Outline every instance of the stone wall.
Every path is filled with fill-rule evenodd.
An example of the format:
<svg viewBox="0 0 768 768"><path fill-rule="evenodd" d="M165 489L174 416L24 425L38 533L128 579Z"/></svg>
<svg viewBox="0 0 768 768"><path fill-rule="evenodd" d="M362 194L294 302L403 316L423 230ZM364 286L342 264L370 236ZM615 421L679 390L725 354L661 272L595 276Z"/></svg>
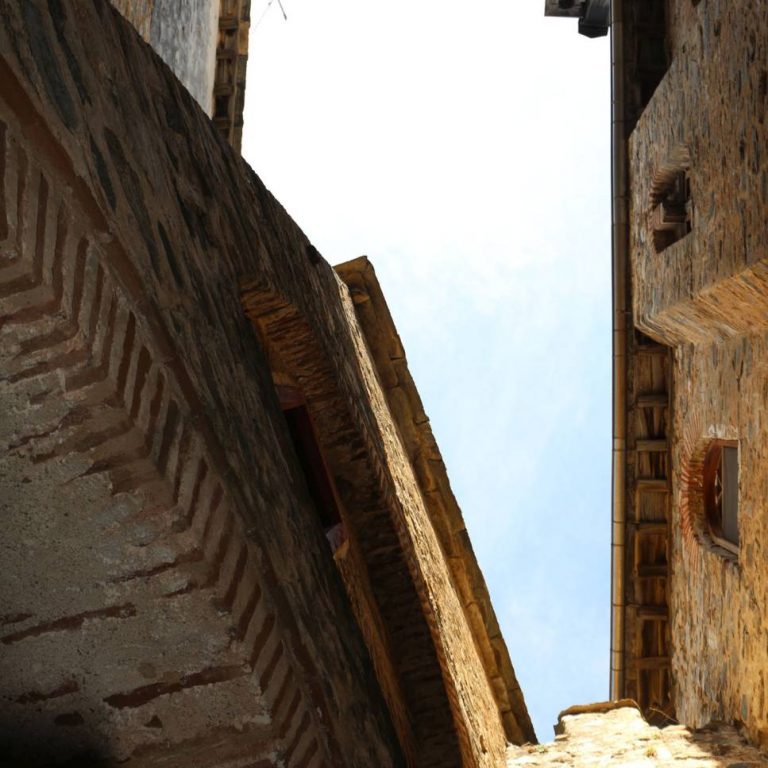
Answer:
<svg viewBox="0 0 768 768"><path fill-rule="evenodd" d="M768 231L765 226L765 212L768 205L768 169L763 158L768 141L768 19L759 3L708 0L695 6L687 0L671 4L673 58L668 71L635 128L630 143L631 225L631 249L633 256L633 307L636 324L656 339L669 344L698 343L764 327L768 321ZM651 238L651 198L659 173L674 167L689 166L692 206L692 232L657 255Z"/></svg>
<svg viewBox="0 0 768 768"><path fill-rule="evenodd" d="M768 446L765 442L768 357L768 336L760 334L697 346L687 345L676 350L674 373L676 383L673 407L675 442L673 453L673 554L671 625L674 650L672 664L678 719L696 727L715 719L744 722L753 740L768 745L768 703L765 698L768 681L768 577L767 569L768 513L765 500L768 483ZM738 562L732 562L697 537L691 507L698 480L690 466L699 446L714 438L739 440L739 519L740 541Z"/></svg>
<svg viewBox="0 0 768 768"><path fill-rule="evenodd" d="M768 765L766 755L749 746L743 736L734 728L720 725L693 731L678 725L670 725L661 729L648 724L630 700L573 707L560 714L556 729L557 735L554 742L533 746L513 747L508 750L507 768L558 768L565 765L575 768L655 768L661 766L668 768L749 768Z"/></svg>
<svg viewBox="0 0 768 768"><path fill-rule="evenodd" d="M254 766L400 766L403 758L369 658L291 446L255 323L285 359L307 396L365 561L386 625L418 745L418 766L496 766L503 759L505 728L438 538L389 409L346 287L250 169L222 139L172 73L105 0L74 6L49 0L0 1L0 377L3 505L9 532L2 541L2 687L3 754L23 755L28 762L73 756L142 764Z"/></svg>
<svg viewBox="0 0 768 768"><path fill-rule="evenodd" d="M768 169L764 160L768 139L768 17L760 4L717 0L698 3L678 0L669 4L670 67L638 123L630 141L631 207L631 240L634 320L639 329L674 348L673 395L671 602L672 671L677 718L696 727L715 719L744 722L751 737L764 745L768 740L768 709L764 692L768 665L768 578L765 548L768 509L765 502L768 472L765 426L768 305ZM701 476L695 467L697 451L713 438L739 439L740 465L739 498L741 544L736 564L696 534L695 507ZM658 253L653 248L651 218L653 188L667 171L684 168L688 171L692 204L692 232Z"/></svg>
<svg viewBox="0 0 768 768"><path fill-rule="evenodd" d="M453 494L444 462L408 366L404 350L371 262L365 256L334 267L336 271L348 287L391 412L416 475L427 510L449 564L454 582L495 695L508 740L513 743L535 742L536 738L514 670L494 612L483 576L475 557L461 511Z"/></svg>
<svg viewBox="0 0 768 768"><path fill-rule="evenodd" d="M312 322L329 325L327 338L347 336L334 273L326 264L307 265L306 238L216 131L168 69L104 1L85 4L0 2L0 376L3 516L8 526L2 542L1 755L49 765L52 759L127 761L129 765L221 765L399 765L402 760L366 654L325 540L302 484L259 344L240 304L240 278L245 272L269 275L275 282L310 282L318 296Z"/></svg>

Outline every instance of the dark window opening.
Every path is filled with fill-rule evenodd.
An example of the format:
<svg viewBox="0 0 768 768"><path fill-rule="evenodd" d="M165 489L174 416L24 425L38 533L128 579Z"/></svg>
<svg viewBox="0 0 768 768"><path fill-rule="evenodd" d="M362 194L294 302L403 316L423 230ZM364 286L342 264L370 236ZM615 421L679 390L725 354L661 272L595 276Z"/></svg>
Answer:
<svg viewBox="0 0 768 768"><path fill-rule="evenodd" d="M692 228L692 208L689 173L685 170L681 170L674 173L664 185L654 195L654 201L655 205L652 211L652 220L653 238L655 250L659 253L691 232Z"/></svg>
<svg viewBox="0 0 768 768"><path fill-rule="evenodd" d="M229 116L229 95L220 95L215 97L214 118L224 118Z"/></svg>
<svg viewBox="0 0 768 768"><path fill-rule="evenodd" d="M716 441L709 449L706 455L704 465L704 504L708 527L713 538L717 543L733 551L739 546L738 505L738 448L736 442Z"/></svg>
<svg viewBox="0 0 768 768"><path fill-rule="evenodd" d="M309 494L330 544L334 552L343 542L345 537L338 504L332 481L330 477L317 440L309 413L305 405L296 405L294 400L283 411L294 448L308 488Z"/></svg>

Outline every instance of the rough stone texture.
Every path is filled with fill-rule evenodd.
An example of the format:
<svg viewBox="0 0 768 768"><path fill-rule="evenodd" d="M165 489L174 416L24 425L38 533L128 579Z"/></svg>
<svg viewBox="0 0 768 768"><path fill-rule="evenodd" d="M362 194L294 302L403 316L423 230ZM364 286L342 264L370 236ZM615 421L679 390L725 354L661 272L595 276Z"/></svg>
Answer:
<svg viewBox="0 0 768 768"><path fill-rule="evenodd" d="M218 252L195 197L213 194L185 157L186 175L175 175L183 151L170 129L136 124L149 105L136 103L125 66L142 70L141 89L148 83L164 93L160 117L187 121L202 156L231 169L209 178L239 176L243 199L275 207L274 231L302 237L261 188L240 169L163 68L103 4L58 29L79 63L75 82L50 59L61 54L44 11L37 5L3 5L3 60L21 50L16 72L55 101L48 118L57 137L48 134L9 67L2 74L2 224L4 515L14 521L3 543L3 597L4 735L31 760L30 743L61 756L84 748L119 759L143 760L152 747L196 750L200 765L223 757L214 741L227 738L226 754L239 746L253 759L264 751L290 763L328 760L328 733L316 734L319 719L350 743L349 763L393 762L387 723L366 683L364 656L308 505L289 488L294 484L276 433L274 412L258 366L260 353L239 306L236 279L217 311L201 290L216 291L216 280L194 281L194 253L204 266ZM120 97L111 105L77 42L85 39ZM128 165L116 105L130 113L140 161ZM162 187L174 214L150 219L150 197ZM86 118L76 100L80 88L97 110ZM322 664L322 677L300 661L307 653ZM70 128L89 125L89 134L71 134L56 117L57 110ZM240 377L236 398L225 384ZM283 590L292 604L277 611ZM234 422L229 414L240 407L246 414ZM195 368L206 373L192 385ZM122 62L111 53L125 47Z"/></svg>
<svg viewBox="0 0 768 768"><path fill-rule="evenodd" d="M636 323L655 338L667 344L700 343L765 327L768 319L768 232L764 223L768 205L768 167L765 162L768 133L768 18L761 3L708 0L695 6L687 0L671 3L670 35L674 42L672 64L637 124L630 143L631 222L633 263L633 306ZM650 222L652 185L662 171L679 164L681 156L689 157L693 211L692 232L657 255L653 249Z"/></svg>
<svg viewBox="0 0 768 768"><path fill-rule="evenodd" d="M672 583L673 670L678 719L697 727L713 719L744 721L752 738L762 745L768 744L768 642L768 580L766 572L768 531L768 512L765 501L768 484L768 449L765 442L766 424L768 341L764 335L752 335L695 347L691 345L677 348L675 358L674 432L678 436L673 453L673 551L675 555ZM689 514L699 476L690 467L698 450L712 438L739 439L739 514L740 544L738 562L732 562L697 536Z"/></svg>
<svg viewBox="0 0 768 768"><path fill-rule="evenodd" d="M124 15L170 67L200 105L209 115L213 115L214 99L214 82L216 70L216 52L219 29L219 9L221 0L111 0L112 4Z"/></svg>
<svg viewBox="0 0 768 768"><path fill-rule="evenodd" d="M300 488L258 346L240 307L238 281L226 249L269 266L273 253L304 255L302 234L227 148L169 71L105 3L97 2L68 17L50 19L43 3L0 4L0 185L3 513L9 525L2 542L3 756L23 756L26 764L84 754L139 764L187 764L191 752L199 765L266 761L294 765L399 763L398 753L356 629L312 511ZM258 234L243 235L242 204L280 245L251 257ZM226 179L215 193L207 180Z"/></svg>
<svg viewBox="0 0 768 768"><path fill-rule="evenodd" d="M652 768L656 767L705 768L747 768L768 765L765 755L747 744L745 739L732 727L718 725L704 730L692 731L682 726L673 725L660 729L647 723L632 702L623 701L574 707L560 714L555 742L533 746L511 747L508 751L506 768L554 768L566 765L575 768Z"/></svg>
<svg viewBox="0 0 768 768"><path fill-rule="evenodd" d="M301 388L341 503L340 514L347 536L346 546L334 554L370 650L380 683L407 756L414 765L454 765L460 761L459 746L441 666L428 621L421 611L423 597L411 574L413 551L390 512L399 506L388 473L382 463L382 444L363 422L366 416L355 404L365 402L366 390L362 390L351 400L340 391L335 362L325 354L311 325L281 294L263 283L246 281L243 294L244 306L261 333L274 375L289 379ZM376 407L377 417L387 419L386 412ZM370 371L371 361L361 360ZM356 360L352 355L343 362ZM357 350L364 351L364 341Z"/></svg>
<svg viewBox="0 0 768 768"><path fill-rule="evenodd" d="M348 287L391 412L416 475L430 517L450 566L452 575L501 713L508 740L513 743L534 742L536 737L492 606L486 585L473 551L461 512L451 489L446 469L409 369L401 342L372 265L366 256L334 267Z"/></svg>
<svg viewBox="0 0 768 768"><path fill-rule="evenodd" d="M2 542L1 688L2 754L23 756L27 764L77 756L135 765L318 766L391 766L403 764L402 755L361 632L308 495L275 393L268 354L276 347L307 392L334 474L378 604L418 746L414 766L496 766L503 760L504 731L494 695L417 481L386 401L347 289L249 168L232 151L165 65L104 0L72 5L44 0L0 1L0 419L2 503L9 525ZM263 350L251 321L267 334Z"/></svg>
<svg viewBox="0 0 768 768"><path fill-rule="evenodd" d="M416 764L497 765L503 753L504 730L501 713L436 532L398 430L389 409L376 367L346 288L338 284L346 323L352 332L353 348L329 360L318 349L314 328L299 314L289 298L262 280L244 280L243 299L248 314L261 328L268 348L274 349L294 379L302 385L344 505L343 519L353 541L363 548L376 599L381 609L402 680L414 695L407 700L420 744ZM444 713L431 702L446 695L451 712ZM415 598L427 622L423 626L418 611L407 610L408 603ZM351 388L346 397L339 397L340 382ZM452 718L456 733L449 727L446 713ZM327 368L342 366L333 376ZM370 402L370 412L358 406ZM424 630L431 636L431 643L425 642ZM349 378L356 370L361 379Z"/></svg>
<svg viewBox="0 0 768 768"><path fill-rule="evenodd" d="M768 299L768 170L764 157L768 142L768 18L762 3L713 0L697 3L679 0L668 4L671 65L638 122L630 142L631 202L631 238L634 320L639 329L674 348L672 399L673 439L672 453L673 485L670 618L672 645L673 696L678 720L697 727L715 718L745 723L750 738L763 745L768 744L768 706L765 691L768 662L768 575L766 568L768 458L765 441ZM736 563L703 540L695 525L701 452L712 438L739 439L740 463L739 501L741 546ZM649 220L654 183L667 171L684 166L689 170L693 215L691 233L658 254L654 251Z"/></svg>
<svg viewBox="0 0 768 768"><path fill-rule="evenodd" d="M134 26L145 41L149 42L151 37L151 30L152 18L155 0L109 0L116 9Z"/></svg>

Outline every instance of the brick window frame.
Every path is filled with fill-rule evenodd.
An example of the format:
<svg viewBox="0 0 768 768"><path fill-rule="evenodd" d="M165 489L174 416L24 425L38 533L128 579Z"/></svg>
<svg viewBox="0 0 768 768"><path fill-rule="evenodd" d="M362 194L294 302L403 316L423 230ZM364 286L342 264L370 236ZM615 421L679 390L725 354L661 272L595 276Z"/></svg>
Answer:
<svg viewBox="0 0 768 768"><path fill-rule="evenodd" d="M738 460L739 444L737 440L712 438L697 441L691 453L683 463L681 480L682 484L682 493L680 509L680 522L685 539L697 542L700 547L717 555L731 564L738 564L738 533L735 541L729 541L723 532L722 510L718 513L714 500L715 490L715 469L724 450L736 450L736 477L728 481L731 485L731 493L735 490L736 506L736 518L738 522Z"/></svg>

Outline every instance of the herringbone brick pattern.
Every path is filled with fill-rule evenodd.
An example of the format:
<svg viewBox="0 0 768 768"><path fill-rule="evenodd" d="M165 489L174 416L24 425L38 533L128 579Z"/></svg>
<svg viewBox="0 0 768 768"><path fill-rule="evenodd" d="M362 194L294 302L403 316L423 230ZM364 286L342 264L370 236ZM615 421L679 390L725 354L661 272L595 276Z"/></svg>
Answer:
<svg viewBox="0 0 768 768"><path fill-rule="evenodd" d="M106 267L99 238L110 237L93 231L64 184L39 165L8 124L0 124L0 398L10 403L26 399L34 416L7 434L6 450L37 467L56 466L75 457L81 468L75 480L97 477L113 498L132 497L134 512L110 528L103 541L80 542L100 564L97 585L60 585L78 589L83 599L61 600L67 611L43 616L24 607L24 595L8 596L13 610L3 616L0 641L7 650L40 642L83 649L92 663L74 674L61 668L59 685L45 692L24 685L32 678L16 673L15 706L21 709L46 705L58 727L103 730L125 719L151 725L117 748L120 759L149 760L153 751L176 743L182 756L188 743L202 756L210 748L196 739L195 716L174 717L173 697L180 697L184 707L213 708L221 716L213 736L232 728L216 704L218 686L251 694L250 707L237 698L238 716L258 723L250 728L239 723L233 754L262 756L289 766L320 766L326 752L307 693L303 689L269 593L260 576L258 557L197 426L195 417L136 310ZM113 622L121 635L121 624L142 621L158 627L166 621L169 600L185 613L203 613L219 633L213 654L202 634L185 636L176 667L134 686L124 685L125 676L110 675L109 643L101 650L89 647L84 627ZM143 647L160 655L164 640L178 637L174 629L166 626ZM140 546L129 545L129 531L139 518L147 531ZM86 501L80 513L93 514L108 498ZM121 556L104 559L106 543ZM11 535L6 546L25 546Z"/></svg>

